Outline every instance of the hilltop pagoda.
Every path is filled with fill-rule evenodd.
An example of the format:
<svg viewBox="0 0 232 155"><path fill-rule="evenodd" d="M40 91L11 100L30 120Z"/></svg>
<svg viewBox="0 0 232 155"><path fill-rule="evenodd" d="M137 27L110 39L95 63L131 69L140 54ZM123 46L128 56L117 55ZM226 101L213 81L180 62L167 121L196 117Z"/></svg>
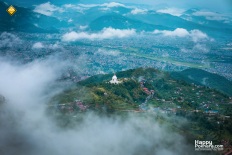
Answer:
<svg viewBox="0 0 232 155"><path fill-rule="evenodd" d="M109 82L112 84L119 84L119 82L115 73L114 76L113 76L111 81Z"/></svg>

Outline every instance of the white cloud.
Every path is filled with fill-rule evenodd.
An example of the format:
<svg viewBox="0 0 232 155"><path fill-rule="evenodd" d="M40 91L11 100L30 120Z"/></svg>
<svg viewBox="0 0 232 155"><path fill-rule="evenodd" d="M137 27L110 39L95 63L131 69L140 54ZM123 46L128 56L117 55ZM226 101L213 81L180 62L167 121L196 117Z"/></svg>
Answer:
<svg viewBox="0 0 232 155"><path fill-rule="evenodd" d="M70 23L74 21L70 18L68 21Z"/></svg>
<svg viewBox="0 0 232 155"><path fill-rule="evenodd" d="M105 7L109 8L118 7L127 7L123 4L114 2L110 2L110 3L96 4L78 4L79 6L87 8L98 7ZM68 6L70 6L69 4Z"/></svg>
<svg viewBox="0 0 232 155"><path fill-rule="evenodd" d="M134 29L120 29L108 28L104 28L103 30L97 33L78 32L74 32L74 31L67 33L62 36L62 40L65 41L69 42L70 41L74 41L82 39L88 39L93 40L98 39L102 40L103 39L123 38L131 36L137 33L136 32Z"/></svg>
<svg viewBox="0 0 232 155"><path fill-rule="evenodd" d="M132 13L130 14L135 14L133 15L138 14L144 14L148 11L146 10L136 8L130 12Z"/></svg>
<svg viewBox="0 0 232 155"><path fill-rule="evenodd" d="M93 7L94 7L98 6L94 4L79 4L75 5L71 4L66 4L61 7L68 12L70 12L71 9L75 11L76 12L78 12L84 14L84 10L85 11Z"/></svg>
<svg viewBox="0 0 232 155"><path fill-rule="evenodd" d="M64 7L67 8L72 8L76 6L72 4L71 4L65 4Z"/></svg>
<svg viewBox="0 0 232 155"><path fill-rule="evenodd" d="M79 29L80 27L80 30L84 30L88 28L88 25L80 25Z"/></svg>
<svg viewBox="0 0 232 155"><path fill-rule="evenodd" d="M34 10L34 12L35 12L46 15L47 16L51 16L54 12L59 11L57 12L61 12L65 11L63 9L58 7L54 5L49 2L45 3L44 3L36 6Z"/></svg>
<svg viewBox="0 0 232 155"><path fill-rule="evenodd" d="M190 32L190 36L193 40L195 42L199 41L197 40L207 39L208 39L208 38L207 34L204 33L199 30L191 30Z"/></svg>
<svg viewBox="0 0 232 155"><path fill-rule="evenodd" d="M218 13L207 11L196 11L198 12L194 12L193 15L196 16L202 16L209 20L226 21L229 19L224 16Z"/></svg>
<svg viewBox="0 0 232 155"><path fill-rule="evenodd" d="M108 3L105 3L100 6L111 8L114 7L125 7L125 5L120 3L112 2Z"/></svg>
<svg viewBox="0 0 232 155"><path fill-rule="evenodd" d="M34 26L38 27L40 26L36 23L35 22Z"/></svg>
<svg viewBox="0 0 232 155"><path fill-rule="evenodd" d="M189 32L185 29L181 28L178 28L173 31L163 30L164 31L156 30L152 33L157 34L163 34L165 36L180 37L184 37L189 36Z"/></svg>
<svg viewBox="0 0 232 155"><path fill-rule="evenodd" d="M47 47L50 49L57 49L62 47L58 44L60 43L54 43L56 44L51 44Z"/></svg>
<svg viewBox="0 0 232 155"><path fill-rule="evenodd" d="M40 42L37 42L33 44L32 49L42 49L43 48L55 50L54 49L62 48L62 46L60 46L59 42L53 43L55 44L44 45L44 44Z"/></svg>
<svg viewBox="0 0 232 155"><path fill-rule="evenodd" d="M44 45L40 42L36 42L38 43L33 44L32 48L35 49L39 49L44 48Z"/></svg>
<svg viewBox="0 0 232 155"><path fill-rule="evenodd" d="M123 4L114 2L109 2L111 3L95 4L79 4L75 5L71 4L66 4L62 6L65 9L63 10L69 9L73 9L81 13L85 13L83 12L91 8L95 7L99 7L98 9L102 11L106 11L112 9L110 8L119 7L123 7L127 8L128 7Z"/></svg>
<svg viewBox="0 0 232 155"><path fill-rule="evenodd" d="M4 96L14 103L15 108L21 109L22 107L25 108L29 105L37 104L39 105L37 101L39 101L37 97L43 94L42 92L49 87L49 83L50 84L58 77L56 76L61 74L57 72L63 67L60 66L64 65L58 61L55 57L50 58L52 59L47 59L44 61L35 61L28 64L23 65L15 62L11 62L4 60L0 58L0 64L1 68L0 73L0 86L1 84L0 92L2 92Z"/></svg>
<svg viewBox="0 0 232 155"><path fill-rule="evenodd" d="M101 5L95 4L79 4L77 5L81 7L90 8L99 6Z"/></svg>
<svg viewBox="0 0 232 155"><path fill-rule="evenodd" d="M181 37L181 38L185 37L189 37L195 42L200 41L198 40L208 39L210 38L206 35L208 34L206 34L201 31L196 29L189 31L185 30L187 29L179 28L178 28L173 31L165 30L156 30L152 33L157 34L161 34L165 36L174 37Z"/></svg>
<svg viewBox="0 0 232 155"><path fill-rule="evenodd" d="M174 16L181 16L182 14L185 10L176 8L165 8L167 9L161 9L156 11L159 13L163 13L170 14Z"/></svg>

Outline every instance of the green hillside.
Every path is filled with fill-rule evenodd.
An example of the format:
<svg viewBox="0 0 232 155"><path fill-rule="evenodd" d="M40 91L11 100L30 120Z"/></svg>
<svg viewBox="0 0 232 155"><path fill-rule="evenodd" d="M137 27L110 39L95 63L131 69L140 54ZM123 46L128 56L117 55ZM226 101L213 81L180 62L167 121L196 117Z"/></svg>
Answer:
<svg viewBox="0 0 232 155"><path fill-rule="evenodd" d="M171 77L178 80L183 80L189 83L194 83L200 85L204 85L218 90L228 95L232 96L232 82L221 76L217 74L210 73L206 71L200 69L196 69L190 68L192 69L188 69L181 72L175 72L171 73Z"/></svg>
<svg viewBox="0 0 232 155"><path fill-rule="evenodd" d="M193 84L180 80L174 79L172 74L151 68L144 69L142 68L119 72L116 74L120 83L118 84L110 84L109 82L114 74L100 75L96 75L78 83L72 88L54 97L48 106L57 113L74 116L79 116L80 112L89 111L99 112L99 114L122 114L126 112L135 112L139 114L154 114L156 120L169 125L169 127L187 137L191 141L192 139L213 140L218 143L222 140L226 139L232 142L232 125L231 121L232 113L232 100L225 94L205 86ZM183 125L177 123L181 117L188 120L188 123ZM64 119L63 115L59 115L59 119ZM67 124L66 120L65 127Z"/></svg>

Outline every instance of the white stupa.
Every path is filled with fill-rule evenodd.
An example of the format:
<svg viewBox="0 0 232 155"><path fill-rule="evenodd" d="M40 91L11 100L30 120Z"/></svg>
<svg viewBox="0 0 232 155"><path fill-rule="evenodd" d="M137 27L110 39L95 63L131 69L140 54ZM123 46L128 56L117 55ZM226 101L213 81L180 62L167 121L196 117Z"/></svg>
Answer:
<svg viewBox="0 0 232 155"><path fill-rule="evenodd" d="M114 76L113 76L111 81L109 82L112 84L118 84L119 82L116 75L114 73Z"/></svg>

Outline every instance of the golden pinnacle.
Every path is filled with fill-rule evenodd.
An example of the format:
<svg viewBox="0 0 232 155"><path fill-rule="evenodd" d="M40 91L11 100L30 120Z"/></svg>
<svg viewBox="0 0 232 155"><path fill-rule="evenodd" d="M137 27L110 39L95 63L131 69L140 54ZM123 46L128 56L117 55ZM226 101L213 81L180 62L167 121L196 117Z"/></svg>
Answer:
<svg viewBox="0 0 232 155"><path fill-rule="evenodd" d="M11 5L6 11L12 16L13 15L14 15L17 10Z"/></svg>

